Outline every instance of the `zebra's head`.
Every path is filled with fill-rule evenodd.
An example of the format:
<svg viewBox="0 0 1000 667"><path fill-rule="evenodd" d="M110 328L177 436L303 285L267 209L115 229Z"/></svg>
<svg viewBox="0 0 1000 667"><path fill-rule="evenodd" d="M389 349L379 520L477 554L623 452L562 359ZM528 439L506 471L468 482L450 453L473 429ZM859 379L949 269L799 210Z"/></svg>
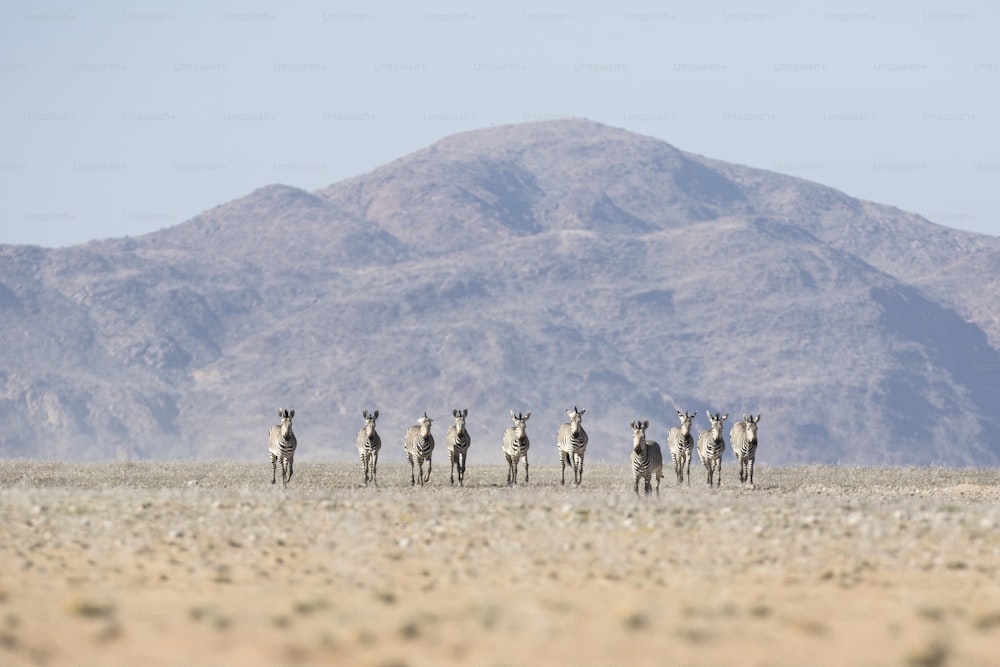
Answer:
<svg viewBox="0 0 1000 667"><path fill-rule="evenodd" d="M744 414L742 419L746 430L746 437L748 442L753 443L757 443L757 425L760 419L759 413L755 418L752 414L748 415Z"/></svg>
<svg viewBox="0 0 1000 667"><path fill-rule="evenodd" d="M530 410L526 415L520 412L516 414L511 409L510 414L514 424L515 434L516 438L522 438L525 436L526 428L526 422L531 416Z"/></svg>
<svg viewBox="0 0 1000 667"><path fill-rule="evenodd" d="M453 409L453 416L455 420L455 431L460 434L464 432L466 427L465 426L466 418L468 413L468 409L458 410L460 409Z"/></svg>
<svg viewBox="0 0 1000 667"><path fill-rule="evenodd" d="M433 420L427 416L426 412L419 418L417 422L420 427L420 431L421 437L426 438L430 433L431 429L431 425Z"/></svg>
<svg viewBox="0 0 1000 667"><path fill-rule="evenodd" d="M693 419L697 416L697 411L689 414L686 411L682 413L678 409L677 413L681 423L681 432L686 438L690 433Z"/></svg>
<svg viewBox="0 0 1000 667"><path fill-rule="evenodd" d="M366 436L370 438L374 434L376 427L376 421L380 415L378 409L371 413L364 409L363 416L365 423L364 430L365 428Z"/></svg>
<svg viewBox="0 0 1000 667"><path fill-rule="evenodd" d="M649 424L648 420L641 421L635 420L630 423L633 430L633 450L638 453L640 453L645 449L646 441L646 430Z"/></svg>
<svg viewBox="0 0 1000 667"><path fill-rule="evenodd" d="M716 441L722 437L723 427L724 422L728 419L728 413L721 415L717 412L713 415L710 410L706 412L711 425L712 436Z"/></svg>
<svg viewBox="0 0 1000 667"><path fill-rule="evenodd" d="M575 405L574 408L566 411L569 417L573 432L577 433L581 427L582 417L586 410L578 410Z"/></svg>
<svg viewBox="0 0 1000 667"><path fill-rule="evenodd" d="M279 412L279 416L281 420L280 427L280 432L282 437L287 437L292 431L292 420L295 414L295 409L281 409Z"/></svg>

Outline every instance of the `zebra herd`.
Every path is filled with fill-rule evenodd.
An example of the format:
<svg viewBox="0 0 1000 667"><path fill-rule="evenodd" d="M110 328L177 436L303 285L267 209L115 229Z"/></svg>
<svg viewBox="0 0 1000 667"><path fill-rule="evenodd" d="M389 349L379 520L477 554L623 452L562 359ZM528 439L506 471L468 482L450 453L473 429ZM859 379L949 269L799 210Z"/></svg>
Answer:
<svg viewBox="0 0 1000 667"><path fill-rule="evenodd" d="M655 477L657 496L663 472L663 456L659 443L646 438L649 420L632 420L633 435L631 462L635 494L639 495L639 481L644 480L644 493L651 494ZM574 485L582 484L584 458L589 439L581 421L586 411L575 407L566 411L570 421L559 426L557 443L562 473L561 483L565 484L567 463L572 468ZM431 432L432 420L425 412L405 433L404 450L411 467L411 485L425 485L430 479L435 441ZM697 450L699 458L706 469L708 486L721 486L722 457L726 447L722 426L730 415L706 411L710 427L697 435ZM292 477L294 455L297 443L292 427L295 410L280 409L280 423L269 429L269 449L272 465L272 484L276 483L277 464L281 463L283 484L287 486ZM520 460L524 460L524 484L529 482L528 452L530 444L525 425L531 415L510 410L513 425L505 429L502 438L502 450L508 466L507 485L516 485ZM678 485L690 482L690 466L695 443L691 430L697 412L690 413L677 410L681 425L668 429L667 442ZM753 485L753 471L757 445L757 425L761 416L745 415L731 427L730 438L734 454L740 466L740 482ZM382 442L376 428L379 410L362 412L364 425L357 434L356 443L363 470L365 487L370 482L377 486L377 464ZM453 409L454 422L447 431L446 443L451 471L450 481L453 486L457 469L459 486L464 486L466 458L472 440L466 428L467 409Z"/></svg>

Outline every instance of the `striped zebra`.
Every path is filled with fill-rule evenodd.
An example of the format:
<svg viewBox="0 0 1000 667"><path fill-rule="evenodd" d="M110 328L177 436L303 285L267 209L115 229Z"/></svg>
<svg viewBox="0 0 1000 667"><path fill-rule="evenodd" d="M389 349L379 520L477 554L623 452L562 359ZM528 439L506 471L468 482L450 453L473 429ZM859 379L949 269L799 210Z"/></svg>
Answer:
<svg viewBox="0 0 1000 667"><path fill-rule="evenodd" d="M575 405L572 411L566 410L567 414L570 418L570 422L561 425L558 432L557 442L562 470L562 484L565 485L565 469L568 460L571 464L574 475L574 483L579 486L582 482L584 456L589 437L582 426L582 417L586 410L578 411Z"/></svg>
<svg viewBox="0 0 1000 667"><path fill-rule="evenodd" d="M378 457L381 446L381 439L376 430L376 421L380 415L378 409L371 413L363 409L364 426L357 434L356 443L358 451L364 470L364 483L366 487L370 481L377 487L377 469Z"/></svg>
<svg viewBox="0 0 1000 667"><path fill-rule="evenodd" d="M279 458L281 462L283 483L286 487L293 475L293 459L297 444L297 440L293 432L292 421L296 410L279 409L280 423L270 428L268 442L272 465L272 484L276 484L276 471Z"/></svg>
<svg viewBox="0 0 1000 667"><path fill-rule="evenodd" d="M744 414L741 421L733 423L730 433L730 440L733 451L740 466L740 483L749 482L753 487L753 471L757 446L757 425L760 419L759 413L756 417Z"/></svg>
<svg viewBox="0 0 1000 667"><path fill-rule="evenodd" d="M659 444L654 441L646 441L646 431L649 424L648 419L642 422L636 421L630 422L633 430L633 441L631 457L631 461L634 480L634 489L637 496L639 495L639 479L645 479L644 491L648 496L652 491L651 479L655 474L656 482L656 492L659 496L660 481L663 476L662 470L663 466L662 452Z"/></svg>
<svg viewBox="0 0 1000 667"><path fill-rule="evenodd" d="M453 409L454 424L449 427L446 436L446 441L451 471L451 484L454 485L455 479L455 468L458 467L458 478L460 486L464 486L464 479L466 467L466 460L468 449L471 443L471 439L466 428L466 420L468 409L459 410Z"/></svg>
<svg viewBox="0 0 1000 667"><path fill-rule="evenodd" d="M507 482L509 486L517 484L518 461L523 457L525 470L524 483L527 484L529 480L529 465L527 456L530 442L526 432L526 421L532 416L530 411L525 415L520 413L516 414L511 410L510 415L514 425L507 428L503 434L502 449L508 464L508 471Z"/></svg>
<svg viewBox="0 0 1000 667"><path fill-rule="evenodd" d="M408 460L411 466L411 485L415 485L417 477L422 485L429 481L432 467L431 458L435 443L431 430L432 419L428 417L425 411L422 417L417 420L417 424L410 426L405 433L404 448ZM425 460L428 465L426 477L423 472L423 464ZM415 464L419 469L419 475L415 476Z"/></svg>
<svg viewBox="0 0 1000 667"><path fill-rule="evenodd" d="M698 455L707 471L708 487L713 485L713 475L717 472L716 485L721 487L721 478L722 456L725 449L725 441L723 435L723 423L728 417L728 413L721 416L718 412L713 416L710 410L707 414L711 425L709 429L702 431L699 435L697 443Z"/></svg>
<svg viewBox="0 0 1000 667"><path fill-rule="evenodd" d="M677 410L677 414L681 421L681 425L670 428L667 437L667 442L677 477L677 485L683 484L686 469L688 485L690 486L690 465L692 457L694 442L691 433L692 421L698 412L689 413Z"/></svg>

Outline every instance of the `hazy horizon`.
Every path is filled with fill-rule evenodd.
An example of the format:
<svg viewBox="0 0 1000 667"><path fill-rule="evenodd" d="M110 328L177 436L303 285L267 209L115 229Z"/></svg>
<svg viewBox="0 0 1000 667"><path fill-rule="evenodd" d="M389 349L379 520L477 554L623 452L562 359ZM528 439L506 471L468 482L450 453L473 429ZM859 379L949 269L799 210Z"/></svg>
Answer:
<svg viewBox="0 0 1000 667"><path fill-rule="evenodd" d="M7 139L0 151L0 243L66 246L98 238L138 235L178 224L211 207L276 182L312 190L367 171L456 132L516 122L576 116L662 139L682 150L817 181L855 197L898 206L946 226L1000 235L994 194L1000 181L1000 139L995 131L1000 87L1000 13L983 1L954 6L927 2L887 9L856 3L807 8L786 1L741 5L720 2L697 6L638 3L616 8L595 3L494 6L412 5L395 2L349 5L305 1L292 4L174 4L163 6L114 2L82 7L65 1L7 6L0 31L0 85L8 102L1 118Z"/></svg>

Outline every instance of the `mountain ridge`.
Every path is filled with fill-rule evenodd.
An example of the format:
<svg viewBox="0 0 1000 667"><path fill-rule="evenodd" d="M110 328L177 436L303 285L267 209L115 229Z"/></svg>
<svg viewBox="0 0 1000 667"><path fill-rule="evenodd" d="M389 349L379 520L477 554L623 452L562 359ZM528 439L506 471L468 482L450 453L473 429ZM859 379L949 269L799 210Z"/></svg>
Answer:
<svg viewBox="0 0 1000 667"><path fill-rule="evenodd" d="M508 409L535 411L528 430L546 463L565 408L586 407L593 458L626 461L629 420L649 417L663 440L677 410L697 410L696 431L706 410L762 413L760 458L764 463L821 462L1000 465L996 404L1000 330L996 314L1000 239L945 228L894 207L858 200L824 185L689 154L659 140L579 119L486 128L453 135L362 175L310 192L284 184L265 186L174 227L138 237L103 240L60 250L0 246L0 334L9 345L0 372L0 416L15 427L0 437L2 455L43 458L254 458L262 456L266 431L278 407L295 407L303 460L350 460L362 409L378 409L387 458L401 459L401 432L426 409L445 430L452 407L469 407L474 461L496 459Z"/></svg>

